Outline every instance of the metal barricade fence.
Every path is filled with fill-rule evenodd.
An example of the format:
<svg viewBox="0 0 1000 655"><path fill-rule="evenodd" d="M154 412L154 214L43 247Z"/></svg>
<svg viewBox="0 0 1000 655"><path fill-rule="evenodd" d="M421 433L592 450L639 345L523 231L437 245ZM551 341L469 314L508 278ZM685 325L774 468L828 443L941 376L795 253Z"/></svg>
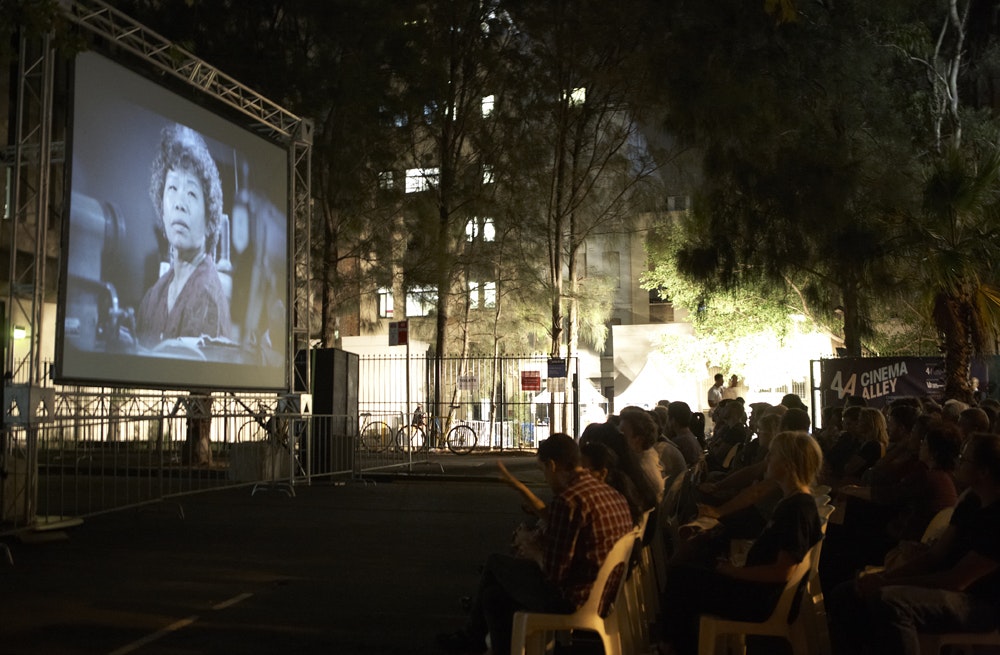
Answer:
<svg viewBox="0 0 1000 655"><path fill-rule="evenodd" d="M207 417L175 410L176 400L167 396L123 398L108 411L108 398L59 398L56 416L49 422L23 426L9 426L0 435L0 535L31 527L39 528L111 511L215 489L238 486L276 485L294 495L293 487L316 478L353 475L355 471L356 417L277 414L274 395L249 398L218 398ZM97 406L104 409L102 416L92 415Z"/></svg>

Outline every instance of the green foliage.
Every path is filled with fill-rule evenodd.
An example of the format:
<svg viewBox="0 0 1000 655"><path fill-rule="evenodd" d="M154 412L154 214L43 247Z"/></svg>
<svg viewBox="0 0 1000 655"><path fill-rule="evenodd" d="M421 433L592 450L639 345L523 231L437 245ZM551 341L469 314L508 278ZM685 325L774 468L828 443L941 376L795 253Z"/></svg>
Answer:
<svg viewBox="0 0 1000 655"><path fill-rule="evenodd" d="M0 9L0 66L5 66L18 55L18 43L14 37L19 35L31 39L50 34L56 47L62 55L69 56L82 49L84 45L82 38L69 29L69 23L58 0L4 0Z"/></svg>
<svg viewBox="0 0 1000 655"><path fill-rule="evenodd" d="M765 282L754 284L749 283L727 287L705 283L702 278L684 274L677 266L677 256L682 251L687 235L684 224L667 219L650 232L647 248L653 267L642 279L642 288L658 290L662 297L668 297L675 307L690 309L696 336L714 341L719 344L735 345L739 341L764 332L780 339L793 328L792 315L800 315L804 310L788 292L787 287L771 285Z"/></svg>

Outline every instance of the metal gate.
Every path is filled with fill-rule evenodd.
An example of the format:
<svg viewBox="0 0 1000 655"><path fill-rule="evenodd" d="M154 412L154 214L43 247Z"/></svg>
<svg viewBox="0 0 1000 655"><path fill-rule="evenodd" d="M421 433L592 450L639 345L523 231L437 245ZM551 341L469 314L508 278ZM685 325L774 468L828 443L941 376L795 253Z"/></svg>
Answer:
<svg viewBox="0 0 1000 655"><path fill-rule="evenodd" d="M359 412L388 425L393 434L411 421L416 410L423 412L432 431L446 432L457 421L475 429L479 449L534 449L540 440L555 432L566 432L578 436L580 429L578 361L535 356L470 357L437 359L420 354L408 356L362 356L359 365Z"/></svg>

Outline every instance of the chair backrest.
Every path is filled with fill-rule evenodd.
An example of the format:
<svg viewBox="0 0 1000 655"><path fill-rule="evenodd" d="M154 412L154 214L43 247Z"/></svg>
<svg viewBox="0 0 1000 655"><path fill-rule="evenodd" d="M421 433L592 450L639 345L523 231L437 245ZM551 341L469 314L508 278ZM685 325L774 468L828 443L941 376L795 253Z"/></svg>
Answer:
<svg viewBox="0 0 1000 655"><path fill-rule="evenodd" d="M650 544L655 533L658 528L659 520L659 511L656 506L644 512L640 520L638 528L642 546Z"/></svg>
<svg viewBox="0 0 1000 655"><path fill-rule="evenodd" d="M734 460L743 446L743 441L733 445L728 451L722 463L723 470L728 470L732 465Z"/></svg>
<svg viewBox="0 0 1000 655"><path fill-rule="evenodd" d="M796 567L786 584L773 613L774 616L789 620L793 619L792 611L798 597L800 588L803 588L814 569L814 562L818 565L819 552L822 542L821 538L806 554Z"/></svg>
<svg viewBox="0 0 1000 655"><path fill-rule="evenodd" d="M933 517L926 527L921 539L921 543L929 544L938 539L950 523L951 518L954 511L954 506L941 510Z"/></svg>
<svg viewBox="0 0 1000 655"><path fill-rule="evenodd" d="M825 535L826 526L830 517L836 509L836 507L828 503L817 507L817 511L819 515L822 529Z"/></svg>
<svg viewBox="0 0 1000 655"><path fill-rule="evenodd" d="M812 488L812 493L814 496L829 495L831 491L831 487L827 485L817 485Z"/></svg>
<svg viewBox="0 0 1000 655"><path fill-rule="evenodd" d="M591 588L587 600L577 611L585 613L594 613L604 617L610 612L611 606L618 595L619 587L625 579L629 559L637 540L640 536L638 530L633 529L618 540L609 552L599 570Z"/></svg>
<svg viewBox="0 0 1000 655"><path fill-rule="evenodd" d="M663 515L672 517L676 515L680 499L682 489L685 483L686 471L676 475L672 480L660 504L660 508Z"/></svg>

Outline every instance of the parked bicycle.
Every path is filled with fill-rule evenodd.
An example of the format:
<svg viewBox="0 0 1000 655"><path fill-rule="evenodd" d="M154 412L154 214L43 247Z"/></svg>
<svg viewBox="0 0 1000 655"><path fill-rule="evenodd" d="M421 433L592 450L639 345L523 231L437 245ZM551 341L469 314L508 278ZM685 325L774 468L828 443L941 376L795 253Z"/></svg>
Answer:
<svg viewBox="0 0 1000 655"><path fill-rule="evenodd" d="M371 414L366 412L359 415L362 420L360 431L360 437L361 447L365 450L371 452L380 452L384 451L394 444L392 431L389 425L384 422L376 420L371 420Z"/></svg>
<svg viewBox="0 0 1000 655"><path fill-rule="evenodd" d="M429 426L425 424L417 424L405 425L397 432L396 443L400 449L427 450L432 447L445 447L454 454L465 455L471 453L478 443L478 436L474 429L466 424L458 424L453 426L443 436L440 430L440 419L433 419Z"/></svg>

